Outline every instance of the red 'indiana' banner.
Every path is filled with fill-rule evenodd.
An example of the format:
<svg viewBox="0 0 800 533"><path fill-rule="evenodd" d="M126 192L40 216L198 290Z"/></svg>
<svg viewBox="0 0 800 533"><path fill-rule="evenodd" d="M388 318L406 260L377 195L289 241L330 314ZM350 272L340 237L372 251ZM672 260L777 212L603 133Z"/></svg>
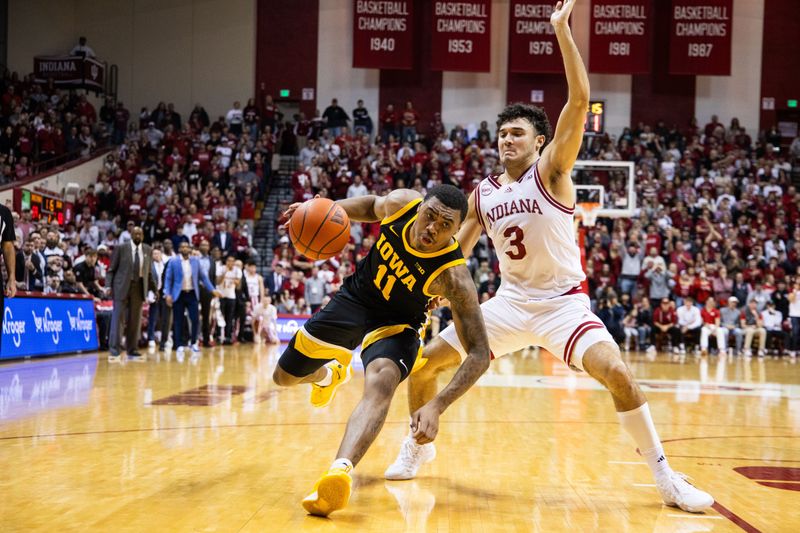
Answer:
<svg viewBox="0 0 800 533"><path fill-rule="evenodd" d="M649 20L653 17L652 0L592 0L590 35L590 71L598 73L623 74L636 74L650 72L650 61L652 32Z"/></svg>
<svg viewBox="0 0 800 533"><path fill-rule="evenodd" d="M431 70L489 72L491 65L491 0L474 0L469 2L430 1L433 10L431 43Z"/></svg>
<svg viewBox="0 0 800 533"><path fill-rule="evenodd" d="M670 42L670 74L719 75L728 76L731 71L733 0L673 0Z"/></svg>
<svg viewBox="0 0 800 533"><path fill-rule="evenodd" d="M564 72L563 62L553 27L550 23L550 19L555 3L551 1L511 0L511 6L509 36L509 71L517 73L559 73Z"/></svg>
<svg viewBox="0 0 800 533"><path fill-rule="evenodd" d="M398 1L354 0L353 49L353 68L362 68L411 69L413 65L413 51L414 47L413 30L413 0Z"/></svg>

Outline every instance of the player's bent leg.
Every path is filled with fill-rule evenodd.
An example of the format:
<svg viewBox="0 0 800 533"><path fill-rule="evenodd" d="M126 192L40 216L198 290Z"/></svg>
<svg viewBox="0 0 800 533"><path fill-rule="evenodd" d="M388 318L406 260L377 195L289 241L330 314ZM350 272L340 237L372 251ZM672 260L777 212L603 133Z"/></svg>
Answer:
<svg viewBox="0 0 800 533"><path fill-rule="evenodd" d="M312 387L310 400L313 407L324 407L331 403L339 387L350 380L350 365L341 364L340 360L349 360L350 354L346 348L328 344L311 337L301 329L294 336L280 358L273 374L273 380L278 386L288 387L304 383L310 383Z"/></svg>
<svg viewBox="0 0 800 533"><path fill-rule="evenodd" d="M309 358L298 350L295 345L296 341L296 335L281 355L273 373L273 380L276 385L283 387L289 387L304 383L310 383L322 380L327 376L328 372L324 366L330 360L316 359Z"/></svg>
<svg viewBox="0 0 800 533"><path fill-rule="evenodd" d="M617 411L622 412L637 408L646 402L646 398L631 374L627 366L622 360L618 345L608 342L598 342L589 347L583 355L582 364L585 371L609 390L611 394Z"/></svg>
<svg viewBox="0 0 800 533"><path fill-rule="evenodd" d="M377 358L368 363L365 372L365 385L363 397L350 416L336 459L330 469L317 482L312 492L301 502L308 513L327 517L332 512L343 508L347 505L351 493L352 483L350 472L359 462L376 438L383 425L395 391L403 376L400 369L394 361L387 358Z"/></svg>
<svg viewBox="0 0 800 533"><path fill-rule="evenodd" d="M425 347L421 357L426 360L425 364L410 375L408 388L409 400L409 413L412 414L436 396L438 386L437 379L439 374L446 369L458 366L462 359L461 354L440 335L431 340ZM389 480L404 480L413 479L422 465L434 460L436 456L436 450L434 442L421 445L417 444L410 431L402 442L400 451L395 461L385 471L385 478Z"/></svg>
<svg viewBox="0 0 800 533"><path fill-rule="evenodd" d="M426 360L425 364L409 376L409 412L411 415L433 398L437 392L437 377L444 370L458 366L462 358L458 351L441 337L435 337L423 348L422 358Z"/></svg>
<svg viewBox="0 0 800 533"><path fill-rule="evenodd" d="M363 397L349 418L345 434L336 457L349 459L353 465L357 465L382 428L395 391L401 380L402 375L397 365L390 358L379 358L370 362L365 371L365 383Z"/></svg>
<svg viewBox="0 0 800 533"><path fill-rule="evenodd" d="M596 342L587 348L580 359L583 369L607 388L611 394L622 426L633 438L651 470L655 478L657 488L665 504L678 507L689 512L701 512L709 508L714 502L713 497L688 483L684 475L672 470L666 458L644 395L627 367L621 358L617 345L609 342Z"/></svg>

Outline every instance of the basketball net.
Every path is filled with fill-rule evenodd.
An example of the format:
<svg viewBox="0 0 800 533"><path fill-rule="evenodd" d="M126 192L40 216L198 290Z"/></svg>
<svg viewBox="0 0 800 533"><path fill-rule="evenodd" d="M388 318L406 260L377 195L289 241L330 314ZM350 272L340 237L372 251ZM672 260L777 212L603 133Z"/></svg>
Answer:
<svg viewBox="0 0 800 533"><path fill-rule="evenodd" d="M577 203L576 218L580 220L581 225L586 226L595 226L598 213L600 207L600 203L592 202L586 202L584 203Z"/></svg>

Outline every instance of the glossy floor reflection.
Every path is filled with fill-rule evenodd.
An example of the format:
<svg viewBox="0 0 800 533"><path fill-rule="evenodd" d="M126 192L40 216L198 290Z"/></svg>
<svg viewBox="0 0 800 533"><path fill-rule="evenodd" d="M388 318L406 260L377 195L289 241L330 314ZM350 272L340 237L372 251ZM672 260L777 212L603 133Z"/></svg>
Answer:
<svg viewBox="0 0 800 533"><path fill-rule="evenodd" d="M147 362L107 363L105 353L0 364L0 517L1 531L528 531L800 531L800 365L786 360L698 359L631 355L627 360L645 390L672 465L714 495L720 505L705 515L691 515L661 505L648 470L618 426L609 396L590 379L569 372L549 355L528 351L495 361L487 376L443 417L436 461L424 467L415 481L386 483L382 477L408 427L405 385L398 392L382 434L356 471L356 489L349 507L327 520L305 516L299 502L333 459L348 416L360 396L362 377L359 371L328 409L314 410L308 403L308 387L277 391L269 381L278 349L250 345L206 350L196 359L152 354Z"/></svg>

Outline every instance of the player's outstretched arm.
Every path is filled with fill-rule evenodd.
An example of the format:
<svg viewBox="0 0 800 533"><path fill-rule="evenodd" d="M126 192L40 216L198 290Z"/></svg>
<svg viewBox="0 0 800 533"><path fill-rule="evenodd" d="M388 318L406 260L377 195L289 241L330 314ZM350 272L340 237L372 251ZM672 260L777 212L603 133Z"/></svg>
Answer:
<svg viewBox="0 0 800 533"><path fill-rule="evenodd" d="M467 258L471 255L472 251L481 235L482 228L479 222L475 204L475 197L476 191L473 191L468 198L468 213L457 234L456 238L460 245L463 255Z"/></svg>
<svg viewBox="0 0 800 533"><path fill-rule="evenodd" d="M467 353L466 358L448 385L435 397L412 415L412 428L417 444L424 444L433 441L438 433L439 417L452 403L466 392L488 368L490 363L490 351L488 339L474 283L466 266L461 265L445 270L434 283L432 288L450 301L456 331Z"/></svg>
<svg viewBox="0 0 800 533"><path fill-rule="evenodd" d="M345 211L351 220L359 222L374 222L379 221L389 216L403 207L409 202L422 196L417 191L406 189L397 189L385 196L368 195L336 201ZM282 215L287 225L294 212L301 206L303 202L297 202L290 205L288 209Z"/></svg>
<svg viewBox="0 0 800 533"><path fill-rule="evenodd" d="M590 96L590 88L588 76L585 66L572 36L568 21L576 0L567 0L557 3L551 19L563 58L568 86L568 100L559 117L552 141L543 152L540 170L557 199L567 199L566 205L571 205L573 192L571 180L563 180L559 178L569 175L579 153L583 138L585 120Z"/></svg>

